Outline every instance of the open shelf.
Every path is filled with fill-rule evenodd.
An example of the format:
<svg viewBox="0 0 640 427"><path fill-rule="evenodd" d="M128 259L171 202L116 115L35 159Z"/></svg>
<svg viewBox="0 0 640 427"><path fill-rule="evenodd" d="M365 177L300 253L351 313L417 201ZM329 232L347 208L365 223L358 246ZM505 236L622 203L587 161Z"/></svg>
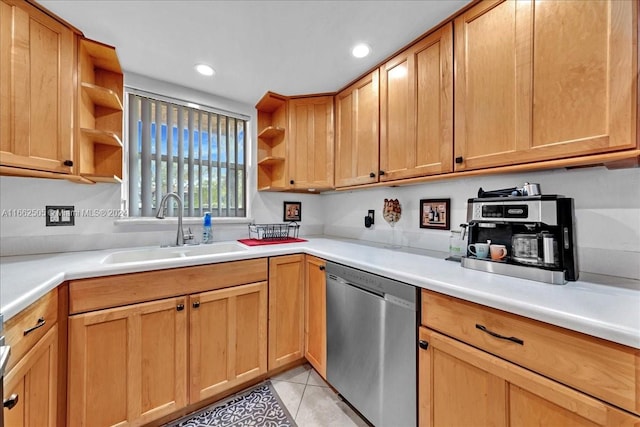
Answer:
<svg viewBox="0 0 640 427"><path fill-rule="evenodd" d="M277 164L280 164L285 162L285 158L281 157L277 157L269 156L263 158L258 161L258 165L263 166L269 166Z"/></svg>
<svg viewBox="0 0 640 427"><path fill-rule="evenodd" d="M104 183L122 183L122 179L117 176L100 175L84 174L83 177L95 183L101 182Z"/></svg>
<svg viewBox="0 0 640 427"><path fill-rule="evenodd" d="M113 132L106 131L94 129L82 128L81 131L82 134L92 141L98 143L122 148L123 144L118 135Z"/></svg>
<svg viewBox="0 0 640 427"><path fill-rule="evenodd" d="M78 174L88 181L101 182L120 183L122 175L123 150L123 75L115 48L86 38L81 38L78 48L79 71L78 76L78 140L76 157Z"/></svg>
<svg viewBox="0 0 640 427"><path fill-rule="evenodd" d="M280 136L284 135L285 129L281 127L275 126L269 126L265 128L258 134L259 139L260 138L267 139L271 139Z"/></svg>
<svg viewBox="0 0 640 427"><path fill-rule="evenodd" d="M122 103L118 95L115 91L83 81L81 84L82 89L90 98L95 105L113 109L115 110L122 111L123 107Z"/></svg>
<svg viewBox="0 0 640 427"><path fill-rule="evenodd" d="M116 73L122 73L121 67L116 53L114 48L99 42L87 39L81 39L82 46L86 51L96 68L102 69Z"/></svg>
<svg viewBox="0 0 640 427"><path fill-rule="evenodd" d="M275 111L286 104L287 100L286 97L276 94L272 92L267 92L260 100L256 106L256 110L267 113L271 113Z"/></svg>

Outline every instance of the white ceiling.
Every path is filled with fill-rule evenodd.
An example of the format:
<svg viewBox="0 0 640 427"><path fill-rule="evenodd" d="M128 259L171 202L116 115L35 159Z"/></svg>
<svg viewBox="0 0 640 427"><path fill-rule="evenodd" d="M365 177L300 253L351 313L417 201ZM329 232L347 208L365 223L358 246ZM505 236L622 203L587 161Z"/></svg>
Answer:
<svg viewBox="0 0 640 427"><path fill-rule="evenodd" d="M86 37L115 46L124 70L166 81L252 105L268 90L287 95L334 92L366 72L466 4L470 0L422 1L264 1L122 0L41 0L41 4L82 31ZM349 52L356 42L365 42L372 47L372 53L365 59L354 59ZM199 62L209 63L217 72L211 79L195 73L194 65Z"/></svg>

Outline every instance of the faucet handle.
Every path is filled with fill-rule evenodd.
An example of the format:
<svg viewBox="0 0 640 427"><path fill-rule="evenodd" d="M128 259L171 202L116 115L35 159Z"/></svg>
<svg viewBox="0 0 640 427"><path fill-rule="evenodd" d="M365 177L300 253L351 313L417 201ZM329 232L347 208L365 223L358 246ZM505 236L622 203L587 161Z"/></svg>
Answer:
<svg viewBox="0 0 640 427"><path fill-rule="evenodd" d="M183 239L185 244L195 244L195 236L192 232L191 228L189 227L187 231L187 232L184 233Z"/></svg>

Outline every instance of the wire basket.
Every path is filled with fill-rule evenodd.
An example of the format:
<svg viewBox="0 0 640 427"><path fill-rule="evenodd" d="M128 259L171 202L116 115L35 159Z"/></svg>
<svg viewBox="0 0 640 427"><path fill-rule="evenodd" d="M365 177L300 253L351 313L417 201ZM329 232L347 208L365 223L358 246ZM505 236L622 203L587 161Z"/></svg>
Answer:
<svg viewBox="0 0 640 427"><path fill-rule="evenodd" d="M260 240L285 240L291 238L297 238L300 225L294 222L289 223L267 224L249 224L249 238Z"/></svg>

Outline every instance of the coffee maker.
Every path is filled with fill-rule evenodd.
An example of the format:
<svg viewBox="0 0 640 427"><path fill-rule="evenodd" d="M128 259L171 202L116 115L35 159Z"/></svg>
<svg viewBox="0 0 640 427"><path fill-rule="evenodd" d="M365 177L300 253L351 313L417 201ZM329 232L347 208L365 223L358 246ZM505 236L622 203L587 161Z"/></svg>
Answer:
<svg viewBox="0 0 640 427"><path fill-rule="evenodd" d="M469 244L487 243L506 246L507 256L494 261L489 255L483 258L473 255L467 248L467 255L460 260L463 267L554 284L564 284L578 279L578 261L575 240L573 199L557 195L537 195L533 196L507 195L495 197L496 192L478 193L481 197L469 199L467 212Z"/></svg>

